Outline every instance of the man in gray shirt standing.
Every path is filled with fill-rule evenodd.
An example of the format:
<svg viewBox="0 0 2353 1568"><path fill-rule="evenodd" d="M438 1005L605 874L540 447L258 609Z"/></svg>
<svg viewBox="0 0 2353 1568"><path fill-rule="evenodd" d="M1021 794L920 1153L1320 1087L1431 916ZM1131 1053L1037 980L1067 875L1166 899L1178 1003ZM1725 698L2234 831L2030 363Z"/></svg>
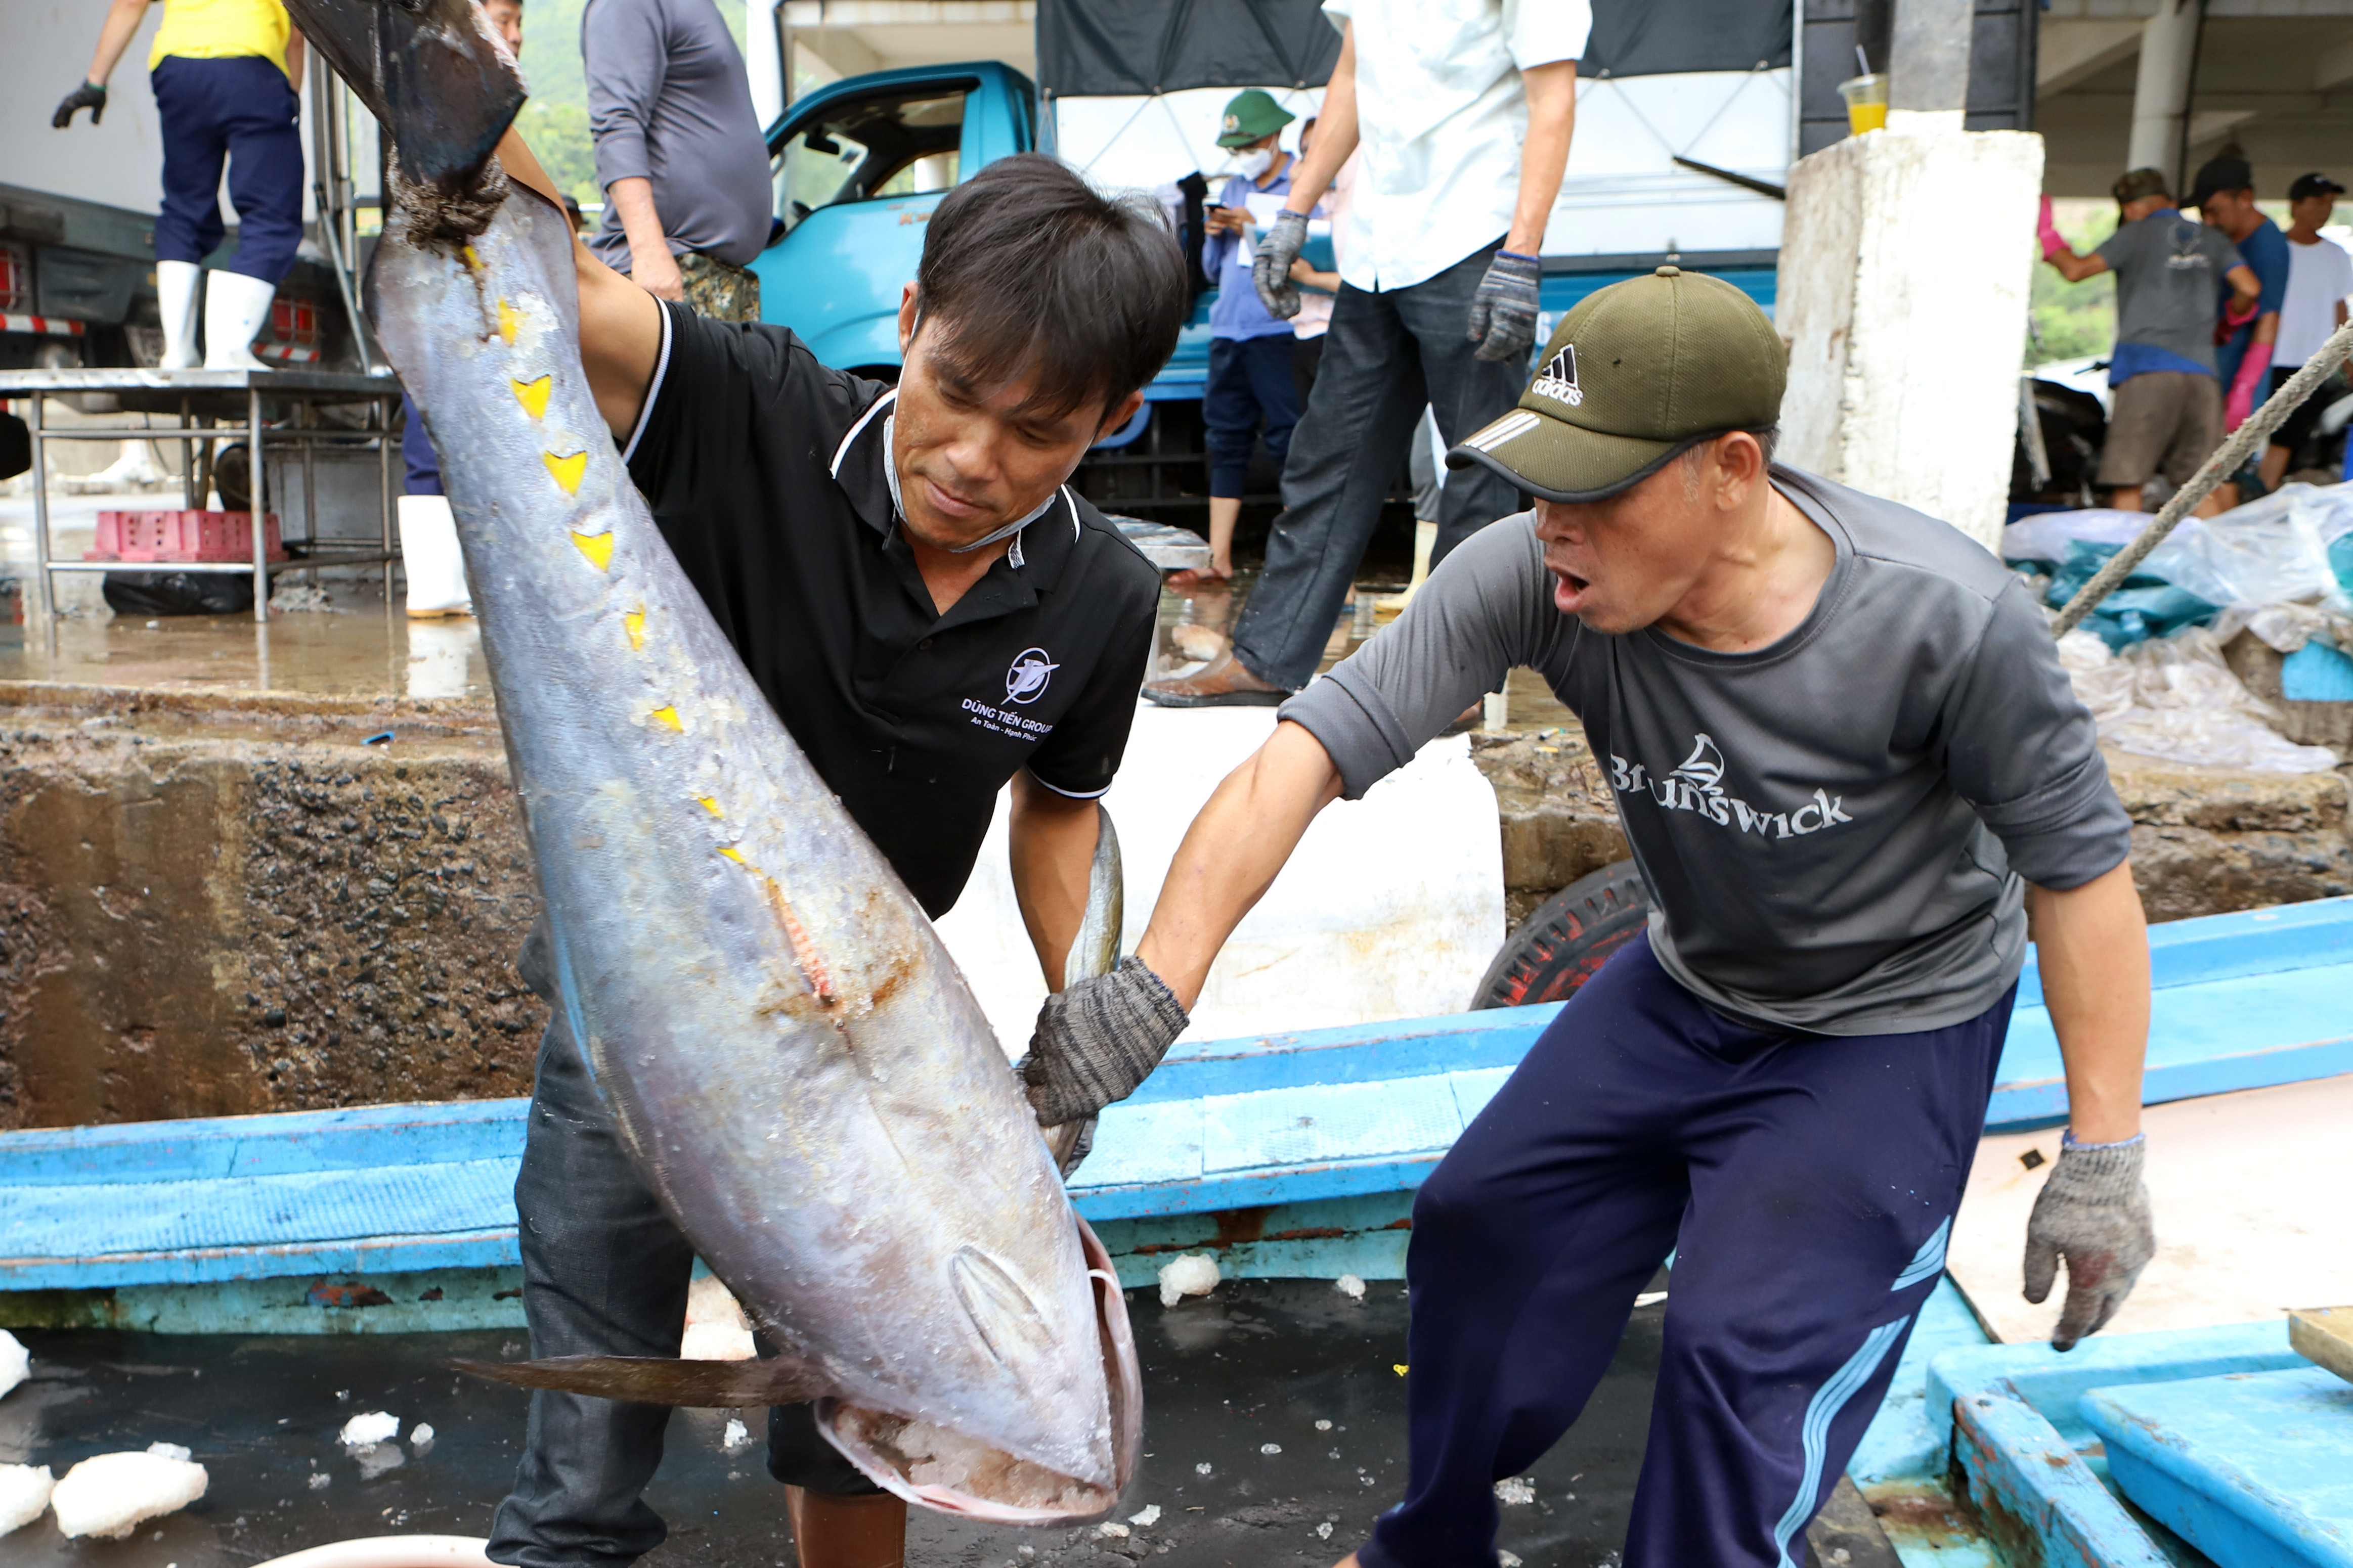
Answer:
<svg viewBox="0 0 2353 1568"><path fill-rule="evenodd" d="M1491 1560L1497 1478L1521 1473L1577 1418L1660 1260L1676 1254L1662 1366L1624 1568L1783 1564L1861 1438L1936 1279L1985 1116L2031 931L2066 1068L2072 1127L2028 1226L2026 1294L2045 1300L2063 1258L2069 1288L2053 1343L2063 1351L2109 1320L2153 1251L2138 1127L2150 972L2125 816L2036 604L2001 563L1952 528L1897 505L1770 464L1786 360L1770 323L1737 289L1668 267L1596 293L1567 314L1519 405L1448 455L1500 473L1539 502L1462 542L1395 625L1282 708L1271 740L1222 784L1186 837L1136 955L1048 1001L1023 1070L1042 1123L1071 1120L1131 1092L1176 1037L1218 951L1327 803L1362 795L1517 665L1537 668L1583 723L1658 910L1567 1005L1418 1194L1408 1266L1411 1292L1409 1488L1345 1568Z"/></svg>
<svg viewBox="0 0 2353 1568"><path fill-rule="evenodd" d="M748 322L759 320L758 280L745 269L768 242L773 220L768 156L752 103L745 64L712 0L590 0L582 20L582 45L598 177L608 199L603 225L589 243L596 257L659 298L683 301L708 317Z"/></svg>

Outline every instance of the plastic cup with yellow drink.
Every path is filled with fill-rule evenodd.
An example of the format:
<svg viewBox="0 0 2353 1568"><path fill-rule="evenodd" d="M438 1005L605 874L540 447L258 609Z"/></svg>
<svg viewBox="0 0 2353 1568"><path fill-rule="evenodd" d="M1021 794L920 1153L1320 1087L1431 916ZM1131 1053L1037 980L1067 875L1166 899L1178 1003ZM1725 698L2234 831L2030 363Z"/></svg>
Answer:
<svg viewBox="0 0 2353 1568"><path fill-rule="evenodd" d="M1887 77L1883 73L1867 73L1840 83L1838 89L1845 103L1852 134L1858 134L1885 129L1887 113Z"/></svg>

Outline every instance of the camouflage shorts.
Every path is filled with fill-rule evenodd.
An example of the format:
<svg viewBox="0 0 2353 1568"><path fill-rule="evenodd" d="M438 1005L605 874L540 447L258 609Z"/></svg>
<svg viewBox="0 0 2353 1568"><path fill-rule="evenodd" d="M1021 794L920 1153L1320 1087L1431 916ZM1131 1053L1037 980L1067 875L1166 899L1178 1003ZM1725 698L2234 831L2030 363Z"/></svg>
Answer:
<svg viewBox="0 0 2353 1568"><path fill-rule="evenodd" d="M760 320L760 287L756 275L705 254L690 252L675 257L681 272L685 302L697 313L716 320L754 323Z"/></svg>

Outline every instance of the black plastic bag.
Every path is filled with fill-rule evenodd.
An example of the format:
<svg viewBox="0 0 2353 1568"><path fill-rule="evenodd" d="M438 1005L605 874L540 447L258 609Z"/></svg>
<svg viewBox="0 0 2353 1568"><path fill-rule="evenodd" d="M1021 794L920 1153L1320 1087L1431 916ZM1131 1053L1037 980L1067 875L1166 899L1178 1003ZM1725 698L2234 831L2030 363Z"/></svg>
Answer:
<svg viewBox="0 0 2353 1568"><path fill-rule="evenodd" d="M249 573L111 572L104 575L102 589L105 602L119 616L146 617L209 615L250 614L254 606L253 583Z"/></svg>

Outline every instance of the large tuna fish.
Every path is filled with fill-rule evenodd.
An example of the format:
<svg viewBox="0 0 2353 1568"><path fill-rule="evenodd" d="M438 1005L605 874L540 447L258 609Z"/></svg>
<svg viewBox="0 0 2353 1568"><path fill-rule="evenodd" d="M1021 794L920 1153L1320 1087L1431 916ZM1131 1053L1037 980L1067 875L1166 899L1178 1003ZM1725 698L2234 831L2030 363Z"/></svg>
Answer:
<svg viewBox="0 0 2353 1568"><path fill-rule="evenodd" d="M677 565L623 469L581 368L573 238L564 213L504 177L490 153L522 97L512 64L468 0L290 0L294 18L392 133L394 204L368 279L369 311L382 343L425 416L459 530L514 780L534 849L568 1020L632 1152L670 1214L784 1356L736 1364L577 1357L503 1369L510 1382L664 1403L733 1405L814 1399L832 1441L872 1479L915 1503L1013 1522L1050 1522L1103 1513L1134 1469L1141 1396L1121 1298L1107 1258L1076 1218L992 1030L919 908L793 742Z"/></svg>

